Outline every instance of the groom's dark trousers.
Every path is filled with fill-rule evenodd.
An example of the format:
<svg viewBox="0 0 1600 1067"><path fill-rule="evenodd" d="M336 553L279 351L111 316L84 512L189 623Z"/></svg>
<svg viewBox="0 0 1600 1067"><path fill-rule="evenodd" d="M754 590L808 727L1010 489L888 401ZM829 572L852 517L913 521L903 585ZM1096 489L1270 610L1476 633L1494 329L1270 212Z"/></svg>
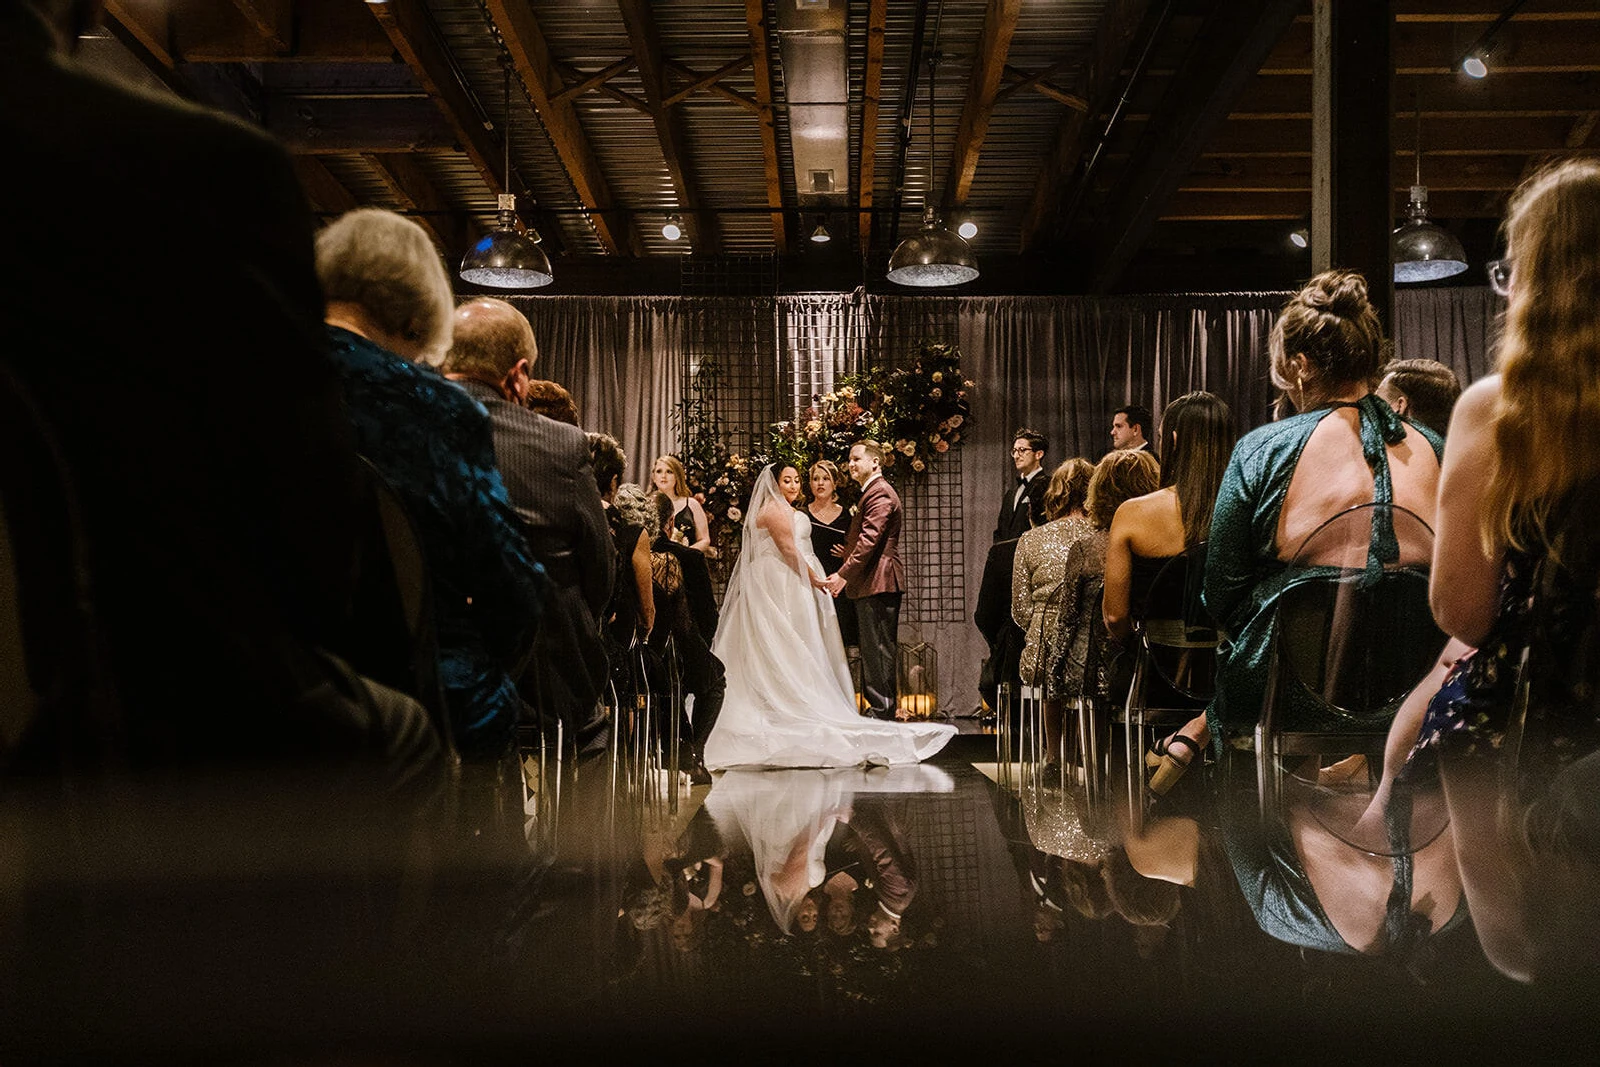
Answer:
<svg viewBox="0 0 1600 1067"><path fill-rule="evenodd" d="M837 573L845 582L845 593L856 605L859 625L858 646L861 652L863 692L874 716L893 720L898 704L896 664L899 610L904 586L903 569L897 549L902 520L900 498L885 479L875 474L866 484L844 543L844 559Z"/></svg>
<svg viewBox="0 0 1600 1067"><path fill-rule="evenodd" d="M897 673L898 619L903 592L886 592L854 599L859 625L858 645L861 657L863 693L873 715L881 719L894 719L897 706Z"/></svg>

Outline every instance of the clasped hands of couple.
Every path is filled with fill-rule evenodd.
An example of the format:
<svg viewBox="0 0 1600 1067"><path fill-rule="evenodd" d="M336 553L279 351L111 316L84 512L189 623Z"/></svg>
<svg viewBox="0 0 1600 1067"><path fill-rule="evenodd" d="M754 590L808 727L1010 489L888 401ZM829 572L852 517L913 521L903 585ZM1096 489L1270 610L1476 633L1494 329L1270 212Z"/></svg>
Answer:
<svg viewBox="0 0 1600 1067"><path fill-rule="evenodd" d="M809 573L810 582L816 588L827 591L831 596L837 598L844 589L846 584L843 578L836 573L830 576L820 578L813 573ZM838 557L843 558L843 546L835 545L832 550L833 554Z"/></svg>

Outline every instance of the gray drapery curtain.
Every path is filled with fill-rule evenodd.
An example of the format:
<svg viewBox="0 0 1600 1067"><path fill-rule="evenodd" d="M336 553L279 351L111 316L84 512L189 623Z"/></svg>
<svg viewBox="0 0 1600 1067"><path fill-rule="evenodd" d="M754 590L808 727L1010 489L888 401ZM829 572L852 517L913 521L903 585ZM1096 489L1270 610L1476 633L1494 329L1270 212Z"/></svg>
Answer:
<svg viewBox="0 0 1600 1067"><path fill-rule="evenodd" d="M959 343L967 376L974 380L972 429L963 442L960 529L919 528L908 497L907 551L918 551L915 540L959 539L966 567L954 595L966 594L962 617L970 618L1001 497L1012 475L1008 446L1017 427L1037 428L1050 438L1047 469L1076 454L1095 460L1108 449L1111 412L1126 402L1144 403L1158 420L1165 404L1189 390L1208 389L1229 401L1241 434L1267 421L1274 394L1268 373L1268 337L1288 293L1199 294L1141 297L927 297L855 293L739 300L730 298L532 296L510 298L529 317L542 351L536 374L560 382L576 395L585 429L603 429L621 440L628 456L627 479L645 482L654 456L677 450L681 431L675 423L689 363L712 357L750 370L725 384L730 422L752 427L786 417L870 359L895 363L911 358L922 340ZM1393 332L1397 357L1440 359L1467 383L1490 372L1497 319L1504 302L1485 287L1398 291ZM962 713L976 704L975 679L985 648L972 625L944 623L922 629L939 650L942 706Z"/></svg>
<svg viewBox="0 0 1600 1067"><path fill-rule="evenodd" d="M655 456L676 451L678 436L672 420L679 407L684 379L685 301L676 297L513 296L508 299L529 318L541 352L533 376L558 382L573 393L584 429L605 431L618 439L626 454L625 480L646 483Z"/></svg>

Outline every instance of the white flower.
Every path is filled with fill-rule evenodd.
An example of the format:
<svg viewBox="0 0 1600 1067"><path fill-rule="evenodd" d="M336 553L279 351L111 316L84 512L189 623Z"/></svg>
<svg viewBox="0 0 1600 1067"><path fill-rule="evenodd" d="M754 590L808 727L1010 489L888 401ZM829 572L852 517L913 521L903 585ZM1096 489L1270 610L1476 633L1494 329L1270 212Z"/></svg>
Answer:
<svg viewBox="0 0 1600 1067"><path fill-rule="evenodd" d="M727 519L732 522L739 522L743 517L743 512L737 507L730 506L727 511Z"/></svg>

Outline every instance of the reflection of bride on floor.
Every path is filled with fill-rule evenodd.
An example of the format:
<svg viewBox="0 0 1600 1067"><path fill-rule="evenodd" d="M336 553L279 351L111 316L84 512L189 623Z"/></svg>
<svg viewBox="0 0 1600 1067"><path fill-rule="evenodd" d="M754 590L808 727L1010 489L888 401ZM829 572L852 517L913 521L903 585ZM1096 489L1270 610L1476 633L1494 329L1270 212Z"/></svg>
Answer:
<svg viewBox="0 0 1600 1067"><path fill-rule="evenodd" d="M727 690L722 712L705 746L705 764L713 769L747 766L802 768L915 763L938 752L956 731L948 724L887 722L859 715L834 607L828 594L811 583L825 572L812 551L809 516L792 506L800 491L799 473L792 467L768 466L757 478L745 518L741 552L727 588L712 651L727 667Z"/></svg>

